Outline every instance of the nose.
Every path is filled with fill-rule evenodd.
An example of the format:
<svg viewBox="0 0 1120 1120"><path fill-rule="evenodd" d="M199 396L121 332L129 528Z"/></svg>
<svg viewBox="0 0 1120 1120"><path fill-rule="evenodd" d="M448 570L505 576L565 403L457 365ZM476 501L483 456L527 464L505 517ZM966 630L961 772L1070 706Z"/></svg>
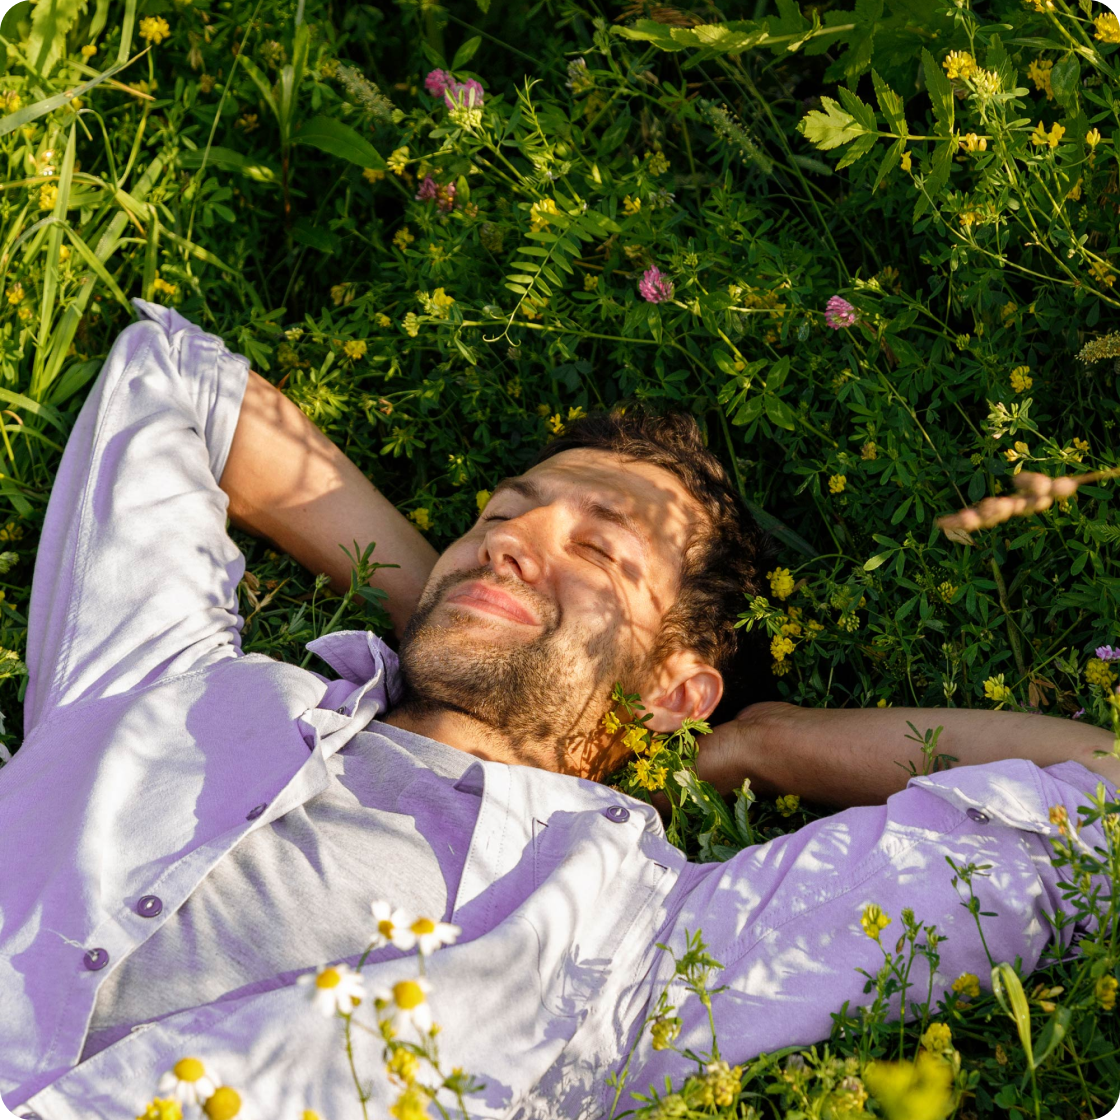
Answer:
<svg viewBox="0 0 1120 1120"><path fill-rule="evenodd" d="M530 585L538 585L547 575L549 542L557 539L556 509L549 505L536 507L508 520L494 522L481 541L479 548L479 563L490 567L498 576L510 576Z"/></svg>

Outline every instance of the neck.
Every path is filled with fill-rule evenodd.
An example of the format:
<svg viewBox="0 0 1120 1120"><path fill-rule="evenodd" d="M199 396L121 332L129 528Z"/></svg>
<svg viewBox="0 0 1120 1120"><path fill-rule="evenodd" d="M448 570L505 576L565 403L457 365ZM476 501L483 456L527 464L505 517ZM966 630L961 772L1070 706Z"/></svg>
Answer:
<svg viewBox="0 0 1120 1120"><path fill-rule="evenodd" d="M608 758L612 753L598 731L575 732L553 740L514 741L468 714L458 709L407 701L382 718L382 722L443 743L484 760L514 765L526 765L601 782L618 764L619 760Z"/></svg>

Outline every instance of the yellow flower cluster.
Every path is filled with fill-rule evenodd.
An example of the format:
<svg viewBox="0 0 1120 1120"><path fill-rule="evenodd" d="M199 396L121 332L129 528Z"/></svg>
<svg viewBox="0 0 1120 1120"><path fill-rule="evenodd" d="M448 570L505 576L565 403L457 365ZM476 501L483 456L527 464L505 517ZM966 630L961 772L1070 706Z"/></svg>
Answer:
<svg viewBox="0 0 1120 1120"><path fill-rule="evenodd" d="M775 636L772 640L770 646L771 653L775 661L782 662L788 654L792 654L795 647L793 642L787 636Z"/></svg>
<svg viewBox="0 0 1120 1120"><path fill-rule="evenodd" d="M950 603L957 591L957 587L949 581L943 581L937 588L938 593L944 603Z"/></svg>
<svg viewBox="0 0 1120 1120"><path fill-rule="evenodd" d="M164 18L156 16L142 18L139 25L139 36L154 45L159 45L162 41L170 36L170 26Z"/></svg>
<svg viewBox="0 0 1120 1120"><path fill-rule="evenodd" d="M1015 441L1013 447L1005 451L1004 455L1008 462L1013 464L1030 456L1030 452L1029 445L1022 441Z"/></svg>
<svg viewBox="0 0 1120 1120"><path fill-rule="evenodd" d="M927 1050L933 1053L940 1053L952 1048L951 1029L946 1023L933 1022L921 1037L921 1044Z"/></svg>
<svg viewBox="0 0 1120 1120"><path fill-rule="evenodd" d="M979 980L977 976L971 973L964 973L953 982L952 989L956 994L962 998L978 998L980 994Z"/></svg>
<svg viewBox="0 0 1120 1120"><path fill-rule="evenodd" d="M1106 975L1097 980L1094 993L1103 1010L1110 1011L1114 1009L1116 1002L1118 989L1120 985L1114 976Z"/></svg>
<svg viewBox="0 0 1120 1120"><path fill-rule="evenodd" d="M144 1112L135 1120L182 1120L182 1112L180 1103L173 1099L161 1098L157 1097L150 1102Z"/></svg>
<svg viewBox="0 0 1120 1120"><path fill-rule="evenodd" d="M884 913L877 904L869 904L864 910L860 920L860 925L867 936L877 942L880 938L881 931L891 924L891 918Z"/></svg>
<svg viewBox="0 0 1120 1120"><path fill-rule="evenodd" d="M742 1070L740 1066L730 1067L726 1061L718 1060L707 1065L705 1075L699 1088L694 1103L700 1109L721 1108L728 1108L734 1104L741 1088Z"/></svg>
<svg viewBox="0 0 1120 1120"><path fill-rule="evenodd" d="M365 168L362 173L362 176L368 183L373 184L385 178L385 172L379 169L369 168Z"/></svg>
<svg viewBox="0 0 1120 1120"><path fill-rule="evenodd" d="M399 176L403 176L406 172L409 159L409 148L406 146L395 149L386 160L388 168L394 173Z"/></svg>
<svg viewBox="0 0 1120 1120"><path fill-rule="evenodd" d="M1057 147L1066 130L1062 125L1055 123L1048 132L1045 128L1043 122L1039 122L1031 136L1031 143L1036 146L1047 146L1052 150Z"/></svg>
<svg viewBox="0 0 1120 1120"><path fill-rule="evenodd" d="M1045 92L1047 100L1053 100L1054 96L1051 84L1051 74L1053 62L1049 60L1038 59L1031 62L1028 67L1028 76L1034 82L1036 90Z"/></svg>
<svg viewBox="0 0 1120 1120"><path fill-rule="evenodd" d="M623 207L624 211L628 216L632 216L640 212L642 204L640 197L633 197L626 195L623 201Z"/></svg>
<svg viewBox="0 0 1120 1120"><path fill-rule="evenodd" d="M647 152L645 156L648 166L649 173L655 177L663 174L669 170L669 162L659 147L653 151Z"/></svg>
<svg viewBox="0 0 1120 1120"><path fill-rule="evenodd" d="M1012 389L1017 393L1021 393L1031 388L1033 384L1033 380L1029 375L1030 371L1030 367L1025 365L1016 367L1011 371L1009 380Z"/></svg>
<svg viewBox="0 0 1120 1120"><path fill-rule="evenodd" d="M846 475L842 474L837 474L829 477L828 481L829 491L833 494L838 494L844 491L847 482Z"/></svg>
<svg viewBox="0 0 1120 1120"><path fill-rule="evenodd" d="M789 817L799 810L800 803L800 799L799 795L788 794L781 796L776 799L775 805L779 813L784 817Z"/></svg>
<svg viewBox="0 0 1120 1120"><path fill-rule="evenodd" d="M557 435L563 434L565 427L561 414L557 413L550 416L548 420L548 427L551 432Z"/></svg>
<svg viewBox="0 0 1120 1120"><path fill-rule="evenodd" d="M38 208L44 210L53 210L56 204L58 193L58 186L52 183L48 183L41 186L39 193Z"/></svg>
<svg viewBox="0 0 1120 1120"><path fill-rule="evenodd" d="M634 777L642 787L651 792L664 788L668 775L667 767L663 765L658 765L654 759L642 757L636 761L634 769Z"/></svg>
<svg viewBox="0 0 1120 1120"><path fill-rule="evenodd" d="M367 353L367 343L363 340L350 339L344 343L343 350L346 357L352 360L359 360Z"/></svg>
<svg viewBox="0 0 1120 1120"><path fill-rule="evenodd" d="M1111 288L1115 282L1115 272L1108 264L1099 260L1091 262L1090 271L1095 279Z"/></svg>
<svg viewBox="0 0 1120 1120"><path fill-rule="evenodd" d="M408 335L413 338L417 336L419 332L419 321L417 316L412 312L407 312L402 323L403 328Z"/></svg>
<svg viewBox="0 0 1120 1120"><path fill-rule="evenodd" d="M415 241L415 237L411 232L408 226L402 226L396 233L393 238L393 245L403 251L407 249L408 245Z"/></svg>
<svg viewBox="0 0 1120 1120"><path fill-rule="evenodd" d="M153 283L153 294L157 296L164 296L170 300L174 300L178 297L179 291L178 286L159 277L156 277Z"/></svg>
<svg viewBox="0 0 1120 1120"><path fill-rule="evenodd" d="M479 514L483 512L491 497L491 491L484 489L476 492L476 503Z"/></svg>
<svg viewBox="0 0 1120 1120"><path fill-rule="evenodd" d="M559 215L560 212L554 200L549 197L532 204L530 211L530 225L532 231L537 232L543 231L549 223L551 217Z"/></svg>
<svg viewBox="0 0 1120 1120"><path fill-rule="evenodd" d="M657 1017L651 1025L652 1046L653 1050L664 1050L669 1048L679 1034L682 1020L678 1017Z"/></svg>
<svg viewBox="0 0 1120 1120"><path fill-rule="evenodd" d="M1095 17L1093 22L1095 27L1094 38L1107 43L1120 43L1120 20L1114 12L1107 12Z"/></svg>
<svg viewBox="0 0 1120 1120"><path fill-rule="evenodd" d="M983 686L985 697L999 705L1013 701L1013 694L1010 688L1004 683L1004 673L997 676L991 677L985 681Z"/></svg>
<svg viewBox="0 0 1120 1120"><path fill-rule="evenodd" d="M430 309L432 313L442 314L455 303L455 299L451 296L447 295L443 287L438 287L432 295L430 299Z"/></svg>
<svg viewBox="0 0 1120 1120"><path fill-rule="evenodd" d="M971 53L959 51L951 51L944 60L942 64L950 79L960 78L966 81L978 69L977 64Z"/></svg>
<svg viewBox="0 0 1120 1120"><path fill-rule="evenodd" d="M1100 659L1094 658L1089 660L1084 673L1086 681L1091 685L1097 685L1105 689L1110 689L1115 679L1108 664Z"/></svg>
<svg viewBox="0 0 1120 1120"><path fill-rule="evenodd" d="M430 1094L421 1086L413 1083L406 1088L394 1104L389 1107L390 1114L397 1120L428 1120L429 1116L428 1106L431 1099Z"/></svg>
<svg viewBox="0 0 1120 1120"><path fill-rule="evenodd" d="M24 296L24 289L21 283L17 281L8 289L7 296L8 303L14 306L19 304L22 300Z"/></svg>
<svg viewBox="0 0 1120 1120"><path fill-rule="evenodd" d="M987 150L987 138L970 132L960 138L960 142L967 152L983 151Z"/></svg>
<svg viewBox="0 0 1120 1120"><path fill-rule="evenodd" d="M782 568L778 568L766 574L770 583L772 594L780 600L785 600L794 592L795 582L789 570Z"/></svg>
<svg viewBox="0 0 1120 1120"><path fill-rule="evenodd" d="M419 507L408 514L409 518L423 531L429 531L432 527L433 523L431 519L429 510L425 507Z"/></svg>
<svg viewBox="0 0 1120 1120"><path fill-rule="evenodd" d="M867 461L876 460L878 456L878 450L875 441L870 441L861 446L861 459Z"/></svg>
<svg viewBox="0 0 1120 1120"><path fill-rule="evenodd" d="M1090 150L1095 149L1101 140L1101 134L1098 129L1092 128L1087 133L1085 137L1085 141Z"/></svg>

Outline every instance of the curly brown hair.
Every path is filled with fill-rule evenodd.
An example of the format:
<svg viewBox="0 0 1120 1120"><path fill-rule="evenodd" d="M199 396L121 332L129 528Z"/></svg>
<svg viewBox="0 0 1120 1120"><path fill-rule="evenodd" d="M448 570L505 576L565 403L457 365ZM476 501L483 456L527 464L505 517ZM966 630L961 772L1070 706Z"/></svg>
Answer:
<svg viewBox="0 0 1120 1120"><path fill-rule="evenodd" d="M725 677L725 699L716 715L760 697L759 680L770 680L761 670L759 642L734 624L745 606L744 597L761 593L762 571L773 553L770 538L755 522L718 458L706 447L700 425L691 414L680 412L657 414L643 406L630 405L592 414L569 423L563 433L545 445L534 460L534 466L564 451L582 448L609 451L629 460L650 463L673 473L706 515L704 529L685 547L676 602L665 614L649 663L656 664L675 649L692 649Z"/></svg>

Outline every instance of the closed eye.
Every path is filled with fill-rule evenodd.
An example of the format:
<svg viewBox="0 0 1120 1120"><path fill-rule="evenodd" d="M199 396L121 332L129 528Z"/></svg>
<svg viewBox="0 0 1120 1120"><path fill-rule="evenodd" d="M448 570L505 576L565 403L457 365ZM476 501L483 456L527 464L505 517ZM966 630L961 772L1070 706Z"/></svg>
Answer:
<svg viewBox="0 0 1120 1120"><path fill-rule="evenodd" d="M584 541L585 542L575 542L582 547L585 547L600 554L609 561L613 562L614 558L610 553L593 543Z"/></svg>

